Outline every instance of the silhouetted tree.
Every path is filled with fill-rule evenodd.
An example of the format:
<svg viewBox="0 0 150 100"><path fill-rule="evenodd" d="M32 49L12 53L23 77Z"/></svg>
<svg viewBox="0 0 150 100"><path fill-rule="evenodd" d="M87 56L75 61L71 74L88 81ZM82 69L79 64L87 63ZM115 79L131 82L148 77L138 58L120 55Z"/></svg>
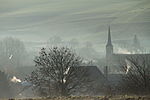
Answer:
<svg viewBox="0 0 150 100"><path fill-rule="evenodd" d="M32 88L36 91L40 92L41 95L51 95L52 92L59 95L65 96L70 95L70 94L75 92L75 91L83 86L86 86L85 81L89 80L88 79L86 75L85 67L80 67L80 65L82 62L82 58L78 56L68 48L63 47L57 48L59 47L53 47L48 50L44 48L42 48L39 54L39 56L35 57L34 63L35 61L36 70L32 72L30 76L26 78L27 81L32 83L34 87Z"/></svg>
<svg viewBox="0 0 150 100"><path fill-rule="evenodd" d="M11 90L10 81L7 74L4 72L0 71L0 98L7 98L12 96L12 92L11 94L12 91Z"/></svg>
<svg viewBox="0 0 150 100"><path fill-rule="evenodd" d="M125 64L124 69L126 73L123 77L123 83L124 91L128 93L134 93L139 94L137 93L141 94L150 93L150 59L149 57L145 55L139 56L138 55L133 57L128 57L126 62L126 66Z"/></svg>

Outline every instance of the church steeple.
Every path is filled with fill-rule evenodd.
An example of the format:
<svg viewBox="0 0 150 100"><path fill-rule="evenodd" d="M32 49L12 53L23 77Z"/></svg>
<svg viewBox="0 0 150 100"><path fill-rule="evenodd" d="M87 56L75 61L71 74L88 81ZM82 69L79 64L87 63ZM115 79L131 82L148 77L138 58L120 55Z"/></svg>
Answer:
<svg viewBox="0 0 150 100"><path fill-rule="evenodd" d="M106 57L109 58L110 58L113 53L113 47L112 43L111 38L110 25L108 28L108 38L106 48Z"/></svg>
<svg viewBox="0 0 150 100"><path fill-rule="evenodd" d="M133 40L133 44L132 48L133 48L132 52L137 53L138 53L142 52L142 48L141 48L139 40L137 36L138 35L135 35Z"/></svg>
<svg viewBox="0 0 150 100"><path fill-rule="evenodd" d="M141 47L140 46L139 39L138 41L137 35L134 35L133 46L137 48Z"/></svg>
<svg viewBox="0 0 150 100"><path fill-rule="evenodd" d="M112 46L111 38L110 27L109 25L108 30L108 37L107 46Z"/></svg>

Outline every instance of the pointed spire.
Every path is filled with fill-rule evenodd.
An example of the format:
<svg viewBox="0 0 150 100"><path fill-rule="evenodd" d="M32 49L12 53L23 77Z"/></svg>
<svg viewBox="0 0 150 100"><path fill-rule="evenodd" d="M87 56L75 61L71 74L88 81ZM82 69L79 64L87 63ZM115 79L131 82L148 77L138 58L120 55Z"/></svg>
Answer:
<svg viewBox="0 0 150 100"><path fill-rule="evenodd" d="M108 39L106 47L106 58L108 58L112 56L113 52L113 46L111 40L110 25L108 28Z"/></svg>
<svg viewBox="0 0 150 100"><path fill-rule="evenodd" d="M134 35L134 41L133 39L134 44L137 44L138 40L136 35Z"/></svg>
<svg viewBox="0 0 150 100"><path fill-rule="evenodd" d="M140 48L140 43L137 37L137 35L134 35L133 44L134 47L136 48Z"/></svg>
<svg viewBox="0 0 150 100"><path fill-rule="evenodd" d="M111 38L110 27L109 25L108 30L108 36L107 47L108 45L112 46Z"/></svg>

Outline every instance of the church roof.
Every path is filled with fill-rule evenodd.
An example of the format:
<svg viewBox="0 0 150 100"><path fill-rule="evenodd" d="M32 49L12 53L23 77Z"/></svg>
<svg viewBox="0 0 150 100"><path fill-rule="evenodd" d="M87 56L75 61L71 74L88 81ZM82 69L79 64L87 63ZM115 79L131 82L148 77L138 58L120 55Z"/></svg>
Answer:
<svg viewBox="0 0 150 100"><path fill-rule="evenodd" d="M150 54L113 54L113 56L120 57L134 57L141 56L150 57Z"/></svg>
<svg viewBox="0 0 150 100"><path fill-rule="evenodd" d="M98 66L80 66L79 69L82 68L80 69L85 68L86 71L90 78L96 80L101 79L99 80L104 79L104 75L103 74L97 67Z"/></svg>
<svg viewBox="0 0 150 100"><path fill-rule="evenodd" d="M146 58L150 59L150 54L113 54L111 58L112 62L113 63L118 64L122 62L125 62L125 59L135 59L133 58L141 60L144 59L148 59Z"/></svg>

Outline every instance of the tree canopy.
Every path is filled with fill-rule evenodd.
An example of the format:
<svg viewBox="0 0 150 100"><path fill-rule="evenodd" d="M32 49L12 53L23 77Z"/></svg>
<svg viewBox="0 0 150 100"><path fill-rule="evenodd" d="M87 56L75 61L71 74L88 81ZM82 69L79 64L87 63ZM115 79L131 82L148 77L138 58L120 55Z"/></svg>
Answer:
<svg viewBox="0 0 150 100"><path fill-rule="evenodd" d="M80 68L81 62L82 64L82 59L81 57L76 55L73 51L66 47L62 47L58 48L59 47L54 47L47 50L46 48L42 48L38 56L36 56L34 60L36 68L36 70L31 73L27 79L27 80L33 84L34 88L34 90L38 91L42 95L50 95L52 92L56 94L64 96L69 95L74 92L77 88L80 88L86 84L83 85L84 82L88 80L86 76L86 72L84 68Z"/></svg>

